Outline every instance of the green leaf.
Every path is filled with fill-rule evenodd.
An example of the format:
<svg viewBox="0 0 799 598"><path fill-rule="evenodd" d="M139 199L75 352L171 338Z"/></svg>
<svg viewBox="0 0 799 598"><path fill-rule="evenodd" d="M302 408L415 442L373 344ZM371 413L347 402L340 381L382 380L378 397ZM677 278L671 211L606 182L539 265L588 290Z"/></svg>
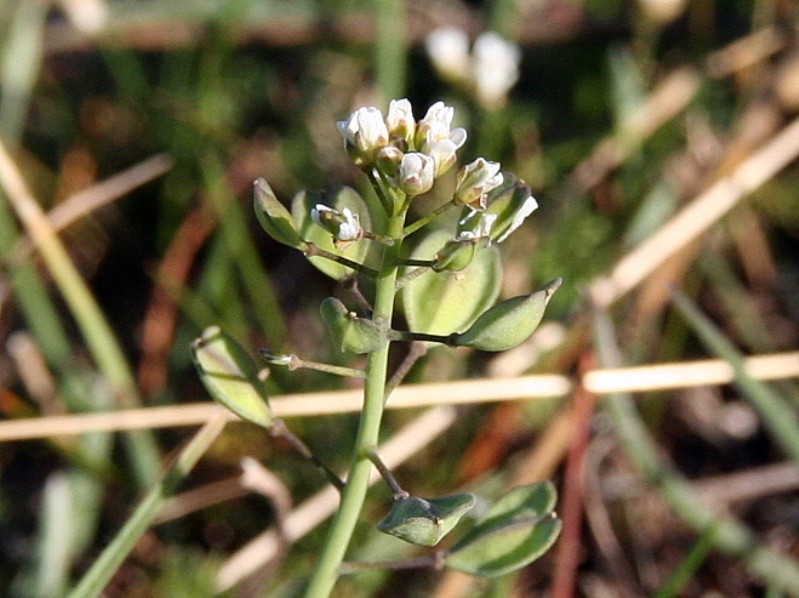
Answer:
<svg viewBox="0 0 799 598"><path fill-rule="evenodd" d="M340 211L347 208L359 217L361 227L366 230L371 230L371 222L367 205L356 191L348 187L340 187L331 192L314 192L302 191L295 196L292 202L292 214L300 234L304 240L326 251L362 264L369 250L369 243L363 240L337 247L331 234L311 220L311 210L319 203ZM336 280L342 280L352 275L353 269L324 257L313 256L308 258L311 263L325 274Z"/></svg>
<svg viewBox="0 0 799 598"><path fill-rule="evenodd" d="M281 243L304 252L306 245L296 228L289 211L277 198L266 180L258 177L254 183L254 210L258 220L262 227L272 238Z"/></svg>
<svg viewBox="0 0 799 598"><path fill-rule="evenodd" d="M466 329L487 309L492 305L498 296L501 280L501 265L497 248L491 247L479 247L474 258L466 268L457 272L427 272L405 285L402 290L402 299L405 315L411 330L438 335L446 335ZM412 253L411 258L428 260L445 244L449 237L446 232L440 231L427 236Z"/></svg>
<svg viewBox="0 0 799 598"><path fill-rule="evenodd" d="M204 331L201 337L192 342L192 355L201 380L212 398L243 419L266 428L270 427L272 418L264 385L258 376L258 369L249 355L235 340L224 334L218 326L211 326Z"/></svg>
<svg viewBox="0 0 799 598"><path fill-rule="evenodd" d="M552 513L558 496L551 482L547 481L515 488L498 499L485 515L450 551L446 558L447 566L473 575L492 576L501 575L522 567L542 556L552 545L560 533L561 523Z"/></svg>
<svg viewBox="0 0 799 598"><path fill-rule="evenodd" d="M434 546L454 528L463 516L475 505L476 498L471 492L431 499L426 499L415 497L409 497L395 501L389 513L378 525L378 529L385 533L393 535L409 543L425 546Z"/></svg>

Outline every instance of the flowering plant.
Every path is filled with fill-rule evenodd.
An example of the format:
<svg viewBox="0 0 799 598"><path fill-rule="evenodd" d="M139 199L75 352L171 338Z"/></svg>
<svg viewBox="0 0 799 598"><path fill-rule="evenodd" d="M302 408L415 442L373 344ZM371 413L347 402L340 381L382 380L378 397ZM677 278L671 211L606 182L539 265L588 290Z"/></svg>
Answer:
<svg viewBox="0 0 799 598"><path fill-rule="evenodd" d="M378 526L378 530L419 546L437 546L477 504L477 497L468 492L433 498L416 497L402 488L381 459L376 449L385 401L402 376L389 376L388 357L392 342L436 343L485 351L505 351L525 341L539 325L547 303L560 284L560 278L530 294L497 302L501 272L497 248L538 206L528 186L494 162L479 158L457 170L449 199L432 212L409 222L413 199L430 191L457 162L457 152L468 138L464 128L453 128L454 109L439 101L431 106L424 117L416 122L409 100L392 100L386 114L376 107L362 107L337 124L347 152L372 183L377 202L367 202L352 189L342 188L324 195L301 193L295 197L290 210L281 204L265 179L255 181L255 210L265 231L277 241L303 252L319 270L357 290L358 279L371 278L374 291L370 302L358 291L352 308L333 296L323 301L319 312L335 347L346 354L367 355L364 370L304 361L293 355L264 354L272 367L306 367L364 379L364 402L352 460L346 480L341 480L294 435L290 442L314 462L341 493L341 502L306 593L310 596L327 596L333 590L365 498L372 466L376 467L393 493L393 505ZM386 563L390 566L448 567L476 575L497 576L525 565L543 554L559 535L560 523L553 511L556 497L553 486L547 482L514 489L483 509L483 514L455 545L405 563ZM200 376L210 394L241 417L280 434L289 434L284 424L277 427L268 407L268 399L244 350L214 326L192 345ZM427 226L449 209L461 209L454 231L442 232ZM400 296L410 331L393 328L395 307ZM407 362L399 367L400 374L411 369ZM372 230L372 223L383 223L381 230ZM426 228L428 235L414 235Z"/></svg>

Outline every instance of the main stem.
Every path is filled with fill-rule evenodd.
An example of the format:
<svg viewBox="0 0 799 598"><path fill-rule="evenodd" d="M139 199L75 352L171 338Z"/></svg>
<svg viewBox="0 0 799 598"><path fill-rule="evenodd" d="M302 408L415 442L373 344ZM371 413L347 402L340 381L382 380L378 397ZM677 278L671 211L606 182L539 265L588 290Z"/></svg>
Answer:
<svg viewBox="0 0 799 598"><path fill-rule="evenodd" d="M339 570L363 506L369 483L369 478L372 465L367 455L367 449L377 446L384 405L384 396L387 377L389 342L385 347L370 354L367 361L363 408L356 438L352 464L341 497L339 508L332 522L319 562L312 575L305 596L309 598L325 598L330 595L339 575ZM388 236L397 240L395 244L385 248L382 262L377 278L373 314L374 320L381 319L391 324L395 297L395 282L397 275L397 260L401 246L401 238L406 211L402 209L399 214L391 215L388 224Z"/></svg>

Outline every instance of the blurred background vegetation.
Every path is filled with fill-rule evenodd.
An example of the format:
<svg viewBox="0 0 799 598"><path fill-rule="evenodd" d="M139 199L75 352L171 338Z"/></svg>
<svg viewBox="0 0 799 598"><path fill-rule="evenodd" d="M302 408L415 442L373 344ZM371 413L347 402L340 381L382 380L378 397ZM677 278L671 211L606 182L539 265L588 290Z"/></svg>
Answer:
<svg viewBox="0 0 799 598"><path fill-rule="evenodd" d="M338 289L301 256L273 242L257 226L251 208L251 182L263 175L285 202L299 191L345 184L364 190L364 181L348 160L335 124L359 106L408 96L420 116L438 99L456 107L456 122L470 131L461 162L485 155L530 183L541 207L502 248L505 261L504 296L518 295L561 275L565 280L534 343L500 357L433 349L411 373L410 383L548 372L575 376L599 364L592 347L587 296L619 261L689 203L779 138L799 112L799 7L779 0L638 0L375 1L199 0L5 0L0 3L0 141L13 162L0 162L0 408L4 420L208 401L194 373L187 345L207 325L218 324L254 351L263 346L322 361L358 364L332 352L317 318L318 302ZM633 596L640 595L799 595L790 559L799 560L799 476L750 396L730 384L694 386L638 394L635 413L666 469L662 476L626 453L620 413L580 395L461 408L453 425L398 471L423 496L463 486L491 493L518 476L554 478L561 490L564 539L579 549L559 548L517 576L485 583L435 572L348 576L340 595L422 596L535 595ZM687 361L712 355L670 303L668 287L682 287L742 354L795 352L799 341L799 175L792 150L783 150L784 164L741 193L740 201L616 300L604 302L615 325L622 365ZM186 427L83 434L79 420L61 435L20 441L10 431L0 446L0 595L59 596L81 575L125 521L140 495L192 431ZM274 500L241 487L239 461L253 456L278 478L295 506L324 485L316 472L247 424L231 423L182 488L176 516L151 528L106 590L108 596L212 596L223 590L216 573L239 548L281 519ZM433 67L424 39L440 25L461 28L472 38L489 29L520 45L520 77L503 106L482 107L469 87L449 82ZM664 476L673 474L748 529L747 546L773 550L785 557L784 577L756 564L676 507ZM288 596L312 566L325 530L322 525L228 593ZM291 428L338 468L346 465L357 420L354 414L291 419ZM275 372L269 382L273 394L342 388L338 378L303 372ZM60 254L31 223L11 183L20 173L67 251ZM363 527L354 553L371 559L401 555L394 541ZM799 398L796 379L770 385L795 419ZM389 496L375 489L364 517L376 522ZM388 414L387 437L417 414L403 410Z"/></svg>

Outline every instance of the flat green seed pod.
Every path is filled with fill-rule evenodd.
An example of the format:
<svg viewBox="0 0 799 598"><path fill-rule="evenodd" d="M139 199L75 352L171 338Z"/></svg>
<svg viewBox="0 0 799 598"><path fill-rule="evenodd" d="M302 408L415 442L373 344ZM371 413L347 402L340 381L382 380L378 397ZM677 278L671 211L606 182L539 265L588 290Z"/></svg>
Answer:
<svg viewBox="0 0 799 598"><path fill-rule="evenodd" d="M257 218L263 229L274 239L280 243L304 252L306 245L296 228L290 212L277 198L266 180L258 177L254 183L254 210Z"/></svg>
<svg viewBox="0 0 799 598"><path fill-rule="evenodd" d="M258 377L258 369L249 355L235 340L224 334L218 326L211 326L204 331L201 337L193 341L191 348L193 358L202 382L212 398L243 419L266 428L270 427L272 418L268 403L268 398L262 382Z"/></svg>
<svg viewBox="0 0 799 598"><path fill-rule="evenodd" d="M476 498L473 494L467 493L431 499L413 497L397 500L388 514L378 525L379 530L413 544L425 546L435 546L455 527L460 520L475 504Z"/></svg>
<svg viewBox="0 0 799 598"><path fill-rule="evenodd" d="M504 574L522 567L542 556L552 545L560 534L561 524L553 512L557 498L556 489L551 482L545 481L514 488L497 499L481 520L462 537L452 548L446 558L447 566L473 575L492 576Z"/></svg>
<svg viewBox="0 0 799 598"><path fill-rule="evenodd" d="M545 554L558 538L562 525L561 521L552 515L539 520L513 520L500 527L493 528L470 543L463 545L449 553L444 561L447 567L476 576L492 577L506 574L519 569L533 562Z"/></svg>
<svg viewBox="0 0 799 598"><path fill-rule="evenodd" d="M559 278L542 289L529 295L515 297L496 304L480 316L466 332L454 336L453 341L455 345L472 347L484 351L503 351L516 347L530 337L542 320L545 309L551 297L563 281Z"/></svg>
<svg viewBox="0 0 799 598"><path fill-rule="evenodd" d="M362 354L371 352L382 348L387 341L387 333L384 327L371 320L361 318L349 311L341 301L332 297L328 297L320 304L320 314L333 343L340 351L355 354Z"/></svg>
<svg viewBox="0 0 799 598"><path fill-rule="evenodd" d="M401 291L402 305L410 330L444 336L467 328L495 301L499 291L502 273L498 251L494 246L478 248L468 267L456 272L446 271L439 272L429 271L404 286ZM411 254L410 258L427 260L437 253L450 237L446 232L438 231L425 238Z"/></svg>

